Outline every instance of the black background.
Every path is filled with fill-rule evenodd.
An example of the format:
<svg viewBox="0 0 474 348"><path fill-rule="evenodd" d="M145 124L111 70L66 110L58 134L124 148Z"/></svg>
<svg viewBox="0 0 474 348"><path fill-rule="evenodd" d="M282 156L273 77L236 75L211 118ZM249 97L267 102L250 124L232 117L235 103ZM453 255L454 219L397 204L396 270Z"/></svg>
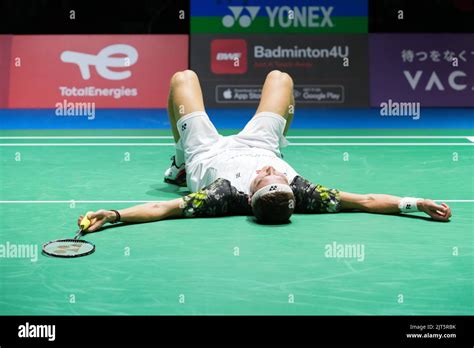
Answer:
<svg viewBox="0 0 474 348"><path fill-rule="evenodd" d="M0 34L148 34L168 33L181 34L189 33L189 0L27 0L0 0ZM369 32L389 32L398 33L421 32L474 32L474 0L369 0ZM69 19L69 9L75 9L77 18L73 21ZM178 20L179 10L186 10L186 20ZM398 20L398 10L404 10L404 20ZM230 0L215 0L217 2L234 3Z"/></svg>
<svg viewBox="0 0 474 348"><path fill-rule="evenodd" d="M116 344L126 344L131 347L146 343L152 343L158 346L165 344L185 344L189 346L200 344L225 346L231 343L245 345L251 344L266 345L282 344L292 348L299 344L309 343L313 346L342 344L347 347L353 347L358 344L383 346L390 345L394 346L405 345L421 347L472 347L473 338L472 334L473 318L464 316L450 317L430 316L426 317L412 316L353 316L349 317L333 316L306 316L302 317L292 316L243 317L231 316L224 317L218 316L176 316L172 317L160 316L155 317L145 316L116 316L112 317L94 316L68 316L64 317L50 316L0 317L1 336L0 341L1 348L7 348L12 345L31 346L47 345L54 346L81 345L85 347L95 344L105 345ZM409 324L456 324L456 330L432 331L439 333L456 333L457 339L407 339L405 334L415 331L409 331ZM48 342L46 338L18 338L18 326L27 323L40 325L49 324L56 324L56 341Z"/></svg>
<svg viewBox="0 0 474 348"><path fill-rule="evenodd" d="M0 0L0 34L7 34L185 34L189 33L189 2L185 0ZM71 20L69 14L70 9L75 11L75 19ZM185 10L185 19L179 19L180 10Z"/></svg>
<svg viewBox="0 0 474 348"><path fill-rule="evenodd" d="M450 32L454 33L459 32L474 32L474 0L369 0L369 32L386 32L399 33L422 32ZM398 16L398 10L404 10L404 19L399 21Z"/></svg>

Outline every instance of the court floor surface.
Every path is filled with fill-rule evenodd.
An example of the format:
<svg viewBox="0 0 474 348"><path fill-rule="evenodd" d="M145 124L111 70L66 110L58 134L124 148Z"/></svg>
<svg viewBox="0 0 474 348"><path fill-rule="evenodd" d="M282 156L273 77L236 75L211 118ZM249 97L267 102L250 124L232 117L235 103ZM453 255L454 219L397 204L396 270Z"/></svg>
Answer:
<svg viewBox="0 0 474 348"><path fill-rule="evenodd" d="M0 243L5 248L12 245L33 245L38 247L37 259L10 257L0 258L0 315L220 314L347 315L462 315L473 314L474 138L464 130L295 130L289 133L290 146L283 151L286 160L305 178L332 188L358 193L382 193L429 198L446 202L453 210L452 222L446 223L434 222L420 214L397 216L356 213L293 216L291 224L280 226L262 226L243 216L208 219L183 219L113 227L83 237L97 245L95 254L78 259L58 259L40 255L41 245L49 240L73 237L77 216L91 210L118 209L143 202L167 200L184 195L186 190L163 183L163 173L173 152L171 136L164 130L50 130L0 131ZM327 254L341 247L349 249L357 246L358 255ZM233 134L235 130L225 130L222 134Z"/></svg>

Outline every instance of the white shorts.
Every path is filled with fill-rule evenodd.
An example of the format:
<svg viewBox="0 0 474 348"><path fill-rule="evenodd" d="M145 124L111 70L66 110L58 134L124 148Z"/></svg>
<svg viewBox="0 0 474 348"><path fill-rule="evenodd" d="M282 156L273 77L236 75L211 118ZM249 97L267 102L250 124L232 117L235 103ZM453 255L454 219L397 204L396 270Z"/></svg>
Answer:
<svg viewBox="0 0 474 348"><path fill-rule="evenodd" d="M191 113L180 118L177 122L177 127L180 135L180 139L176 146L184 151L186 169L188 177L193 177L196 171L202 171L205 164L213 157L221 153L227 149L246 148L259 148L268 150L276 154L276 156L281 157L280 148L285 147L289 144L283 134L286 124L286 120L281 116L275 113L269 112L262 112L255 115L247 124L242 131L235 135L225 136L220 135L204 111L200 111Z"/></svg>

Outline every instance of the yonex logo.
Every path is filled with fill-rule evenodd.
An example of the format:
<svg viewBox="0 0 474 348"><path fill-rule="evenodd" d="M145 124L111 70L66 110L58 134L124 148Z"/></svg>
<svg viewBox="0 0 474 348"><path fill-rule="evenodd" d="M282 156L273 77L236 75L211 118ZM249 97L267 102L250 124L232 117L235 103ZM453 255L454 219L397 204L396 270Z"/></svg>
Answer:
<svg viewBox="0 0 474 348"><path fill-rule="evenodd" d="M227 28L233 27L237 21L241 27L245 28L249 27L257 15L260 9L260 6L230 6L228 7L232 14L233 15L228 15L224 16L222 20L222 24ZM242 14L245 9L248 14Z"/></svg>
<svg viewBox="0 0 474 348"><path fill-rule="evenodd" d="M132 74L130 70L120 71L113 71L108 68L120 68L129 67L137 62L138 58L138 52L134 47L124 44L115 44L104 48L96 55L89 54L71 51L64 51L61 55L61 60L66 63L78 64L83 80L89 80L91 76L90 70L90 66L94 66L98 74L102 77L109 80L121 80L129 78ZM111 57L115 55L121 55L125 57Z"/></svg>
<svg viewBox="0 0 474 348"><path fill-rule="evenodd" d="M269 192L274 191L277 189L277 186L273 185L269 188Z"/></svg>
<svg viewBox="0 0 474 348"><path fill-rule="evenodd" d="M54 251L55 253L60 254L71 252L77 253L82 246L82 244L78 243L74 244L68 245L61 245L57 247Z"/></svg>
<svg viewBox="0 0 474 348"><path fill-rule="evenodd" d="M282 28L314 28L335 27L332 18L333 6L292 6L265 6L263 10L264 13L262 18L268 19L268 27L273 28L277 27ZM228 8L233 15L225 15L222 19L223 27L230 28L234 27L236 23L242 28L247 28L251 26L260 10L261 6L229 6Z"/></svg>

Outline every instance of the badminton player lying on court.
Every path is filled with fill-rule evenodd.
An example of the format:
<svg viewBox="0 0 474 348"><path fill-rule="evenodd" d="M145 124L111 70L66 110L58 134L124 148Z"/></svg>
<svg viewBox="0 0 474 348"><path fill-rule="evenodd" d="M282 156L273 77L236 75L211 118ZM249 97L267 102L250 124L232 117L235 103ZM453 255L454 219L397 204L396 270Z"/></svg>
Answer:
<svg viewBox="0 0 474 348"><path fill-rule="evenodd" d="M188 187L192 193L184 197L164 202L149 203L120 210L101 210L87 215L93 221L88 231L95 231L108 222L112 223L120 221L134 223L155 221L168 218L189 217L213 217L229 215L254 215L259 223L275 224L288 222L292 213L336 213L341 211L358 210L372 213L393 214L423 211L437 221L448 221L451 216L451 210L445 203L439 205L430 200L407 197L403 198L381 194L356 194L343 192L312 183L301 176L282 158L280 148L286 145L285 136L292 120L294 108L293 83L290 75L277 71L270 72L265 81L259 106L255 115L239 134L225 137L220 135L206 114L198 78L194 72L188 70L176 73L172 78L168 106L168 112L176 146L172 166L164 173L166 182Z"/></svg>

